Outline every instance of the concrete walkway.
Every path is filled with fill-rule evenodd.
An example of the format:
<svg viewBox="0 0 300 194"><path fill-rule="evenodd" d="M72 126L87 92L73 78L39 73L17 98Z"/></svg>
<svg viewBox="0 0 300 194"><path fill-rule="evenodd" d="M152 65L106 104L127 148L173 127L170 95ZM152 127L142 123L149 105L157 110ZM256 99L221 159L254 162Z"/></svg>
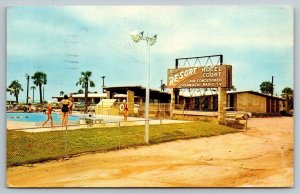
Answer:
<svg viewBox="0 0 300 194"><path fill-rule="evenodd" d="M92 124L88 124L84 121L79 125L74 125L68 126L67 130L72 130L84 128L105 127L111 127L128 126L145 125L145 118L132 117L128 117L127 123L123 121L123 116L107 115L98 115L94 116L94 114L91 118L95 120L102 120L102 122ZM7 129L10 130L14 129L21 130L27 132L38 132L53 131L57 131L66 130L66 127L56 126L55 125L53 129L49 127L50 123L48 122L44 128L35 126L35 123L23 123L25 122L19 123L21 122L8 121L7 124ZM150 119L150 125L166 124L177 123L181 123L190 122L188 121L180 120L162 119ZM83 114L75 113L76 114L72 114L72 116L77 116L82 118L88 116Z"/></svg>

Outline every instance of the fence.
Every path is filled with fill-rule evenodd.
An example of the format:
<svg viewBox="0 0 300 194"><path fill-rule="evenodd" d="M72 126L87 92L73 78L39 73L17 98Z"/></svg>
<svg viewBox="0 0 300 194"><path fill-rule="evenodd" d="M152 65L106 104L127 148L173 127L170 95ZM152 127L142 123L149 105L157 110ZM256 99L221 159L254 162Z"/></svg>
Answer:
<svg viewBox="0 0 300 194"><path fill-rule="evenodd" d="M7 165L10 166L35 163L55 159L66 159L74 155L84 153L95 152L97 151L102 152L110 150L122 149L126 144L126 142L132 141L132 143L139 145L143 144L143 131L141 127L134 127L129 130L123 125L130 125L131 121L126 124L119 122L113 122L111 123L105 123L92 125L88 123L80 125L72 125L65 127L56 127L53 129L44 127L44 128L37 127L17 129L11 129L7 131ZM133 141L135 139L139 141Z"/></svg>
<svg viewBox="0 0 300 194"><path fill-rule="evenodd" d="M172 108L170 103L150 103L149 105L149 109L150 117L153 118L170 118L171 114L170 110L183 111L181 112L188 111L192 111L211 112L215 112L218 110L210 109L206 107L205 107L200 110L199 105L195 107L193 103L188 103L176 104L172 105ZM102 107L100 106L96 108L96 104L88 106L88 112L93 112L98 114L107 115L122 115L122 113L119 108L119 106L123 103L121 102L115 102L110 106L104 106ZM135 103L132 112L130 116L140 117L144 117L145 107L145 103ZM79 109L75 107L74 111L75 110L79 111L83 113L84 108Z"/></svg>
<svg viewBox="0 0 300 194"><path fill-rule="evenodd" d="M193 109L192 109L186 104L176 104L172 105L172 108L170 103L150 103L149 106L149 114L150 118L164 119L168 119L172 118L172 111L175 111L176 114L186 114L186 111L198 111ZM96 112L98 113L96 114L111 115L122 115L122 113L119 109L121 102L116 102L110 107L106 107L98 108ZM133 112L132 110L130 116L139 117L145 117L145 105L144 103L140 103L138 104L134 104ZM200 112L216 112L214 111L200 110L202 111Z"/></svg>
<svg viewBox="0 0 300 194"><path fill-rule="evenodd" d="M45 127L28 127L11 129L7 130L7 165L10 166L36 163L56 159L66 159L74 155L92 152L103 152L111 150L118 150L124 148L137 146L145 144L144 140L145 130L144 126L146 121L144 117L145 104L140 104L134 107L134 117L129 117L127 122L122 122L123 118L119 109L119 105L117 102L113 107L115 115L119 115L116 119L106 120L96 119L94 113L91 118L86 118L82 120L86 121L76 125L70 125L64 128L57 126L53 129ZM185 113L184 104L176 104L171 108L169 103L164 104L160 103L151 103L149 111L150 113L150 142L165 141L172 139L176 139L181 137L186 138L185 134L177 131L172 134L172 130L177 130L169 127L170 123L182 123L181 119L188 120L201 120L198 116L189 118L185 117ZM183 114L175 117L171 114L170 110L179 112ZM103 116L114 118L108 111L108 114ZM174 118L179 120L169 120ZM187 128L183 122L184 128ZM162 124L169 124L167 125L160 125Z"/></svg>
<svg viewBox="0 0 300 194"><path fill-rule="evenodd" d="M12 166L37 163L55 159L67 159L72 156L84 153L103 152L122 149L128 147L133 147L143 145L145 144L144 139L145 131L144 127L145 123L145 119L138 119L138 120L123 122L110 122L94 123L86 122L85 124L77 125L70 125L66 127L55 126L54 129L47 127L31 127L11 129L7 130L7 166ZM157 127L157 125L169 123L168 121L160 120L150 120L152 139L149 141L154 141L159 135L164 133L161 130L168 130Z"/></svg>
<svg viewBox="0 0 300 194"><path fill-rule="evenodd" d="M149 114L150 118L170 118L170 104L168 103L150 103L149 108ZM108 115L122 115L122 112L119 108L120 104L122 104L122 102L115 102L109 107L100 107L96 108L96 112L97 114ZM140 103L138 104L134 104L133 110L129 110L129 116L138 117L145 117L145 105L144 103Z"/></svg>

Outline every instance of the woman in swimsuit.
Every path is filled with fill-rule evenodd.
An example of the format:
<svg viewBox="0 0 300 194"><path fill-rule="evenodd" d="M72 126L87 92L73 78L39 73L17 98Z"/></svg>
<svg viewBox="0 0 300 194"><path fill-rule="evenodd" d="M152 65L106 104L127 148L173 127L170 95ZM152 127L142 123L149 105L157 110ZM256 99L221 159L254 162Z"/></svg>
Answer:
<svg viewBox="0 0 300 194"><path fill-rule="evenodd" d="M47 112L44 113L47 114L47 118L48 117L46 121L42 124L42 127L44 127L44 126L50 119L50 124L52 129L53 128L53 124L52 111L52 107L50 103L48 103Z"/></svg>
<svg viewBox="0 0 300 194"><path fill-rule="evenodd" d="M124 118L124 122L127 122L128 112L128 103L127 105L126 100L123 100L124 109L123 112Z"/></svg>
<svg viewBox="0 0 300 194"><path fill-rule="evenodd" d="M60 101L61 106L62 104L62 110L61 108L62 114L62 126L67 126L68 122L68 116L69 110L72 105L72 102L68 99L68 95L64 95L64 99Z"/></svg>

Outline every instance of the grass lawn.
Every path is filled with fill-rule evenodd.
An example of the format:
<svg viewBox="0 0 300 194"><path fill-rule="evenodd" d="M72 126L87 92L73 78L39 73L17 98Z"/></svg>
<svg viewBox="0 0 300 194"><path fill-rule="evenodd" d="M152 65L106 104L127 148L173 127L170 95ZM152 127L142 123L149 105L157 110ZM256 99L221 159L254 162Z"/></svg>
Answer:
<svg viewBox="0 0 300 194"><path fill-rule="evenodd" d="M102 152L130 147L145 145L144 140L144 126L130 126L126 127L106 128L91 128L66 131L55 131L34 133L30 133L19 131L7 131L7 166L11 166L41 162L54 159L59 159L68 156L68 157L83 153ZM236 132L236 129L214 123L204 122L188 122L190 123L176 124L152 125L150 127L149 138L150 144L154 144L182 139L187 139L212 136Z"/></svg>

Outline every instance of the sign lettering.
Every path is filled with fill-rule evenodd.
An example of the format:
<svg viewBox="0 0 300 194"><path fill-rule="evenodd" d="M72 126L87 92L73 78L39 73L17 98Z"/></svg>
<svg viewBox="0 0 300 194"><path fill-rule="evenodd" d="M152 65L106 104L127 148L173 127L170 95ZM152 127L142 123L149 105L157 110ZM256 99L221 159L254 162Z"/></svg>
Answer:
<svg viewBox="0 0 300 194"><path fill-rule="evenodd" d="M219 65L215 66L195 67L186 68L170 69L168 71L168 80L167 87L170 88L202 88L225 87L231 87L232 81L232 66L230 65Z"/></svg>

